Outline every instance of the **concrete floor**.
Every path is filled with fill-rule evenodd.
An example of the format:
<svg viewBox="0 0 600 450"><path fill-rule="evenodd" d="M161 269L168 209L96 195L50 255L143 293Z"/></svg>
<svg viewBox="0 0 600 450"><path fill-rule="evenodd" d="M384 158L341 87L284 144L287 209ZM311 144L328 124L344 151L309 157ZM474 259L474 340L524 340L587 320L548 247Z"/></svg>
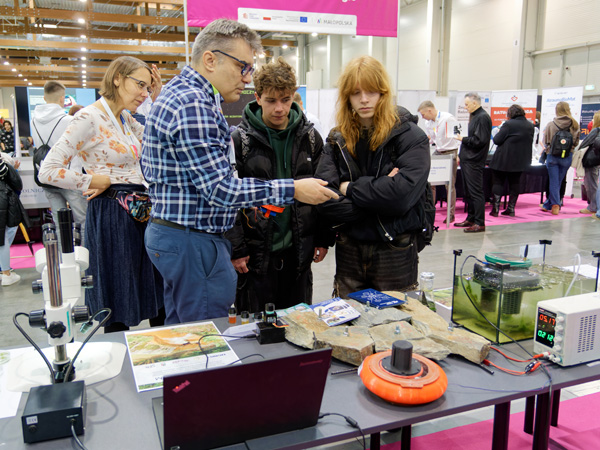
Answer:
<svg viewBox="0 0 600 450"><path fill-rule="evenodd" d="M435 235L433 245L420 252L419 271L431 271L435 273L435 288L444 288L452 286L454 257L453 250L462 249L464 257L471 254L482 258L486 252L497 251L519 252L519 246L530 244L530 257L535 251L534 245L538 244L540 239L547 239L552 241L546 252L546 262L558 266L572 265L575 253L580 253L583 264L597 265L597 259L591 256L591 250L600 251L600 220L587 216L579 218L489 227L485 233L467 234L458 228L443 229ZM8 287L0 287L0 348L28 345L13 324L13 315L17 312L29 312L43 307L42 295L33 295L30 284L40 276L34 269L17 270L22 279L19 283ZM429 422L413 427L413 437L490 418L492 414L491 408L479 410ZM313 265L314 277L314 302L330 298L335 267L334 249L332 249L323 262ZM20 323L38 344L46 346L47 338L43 331L29 328L26 318L22 317ZM598 391L598 383L563 391L563 399L571 398L576 395ZM357 441L348 442L326 447L342 450L353 450L363 448ZM399 433L385 433L382 437L382 442L387 443L399 441ZM522 410L523 405L515 402L512 412ZM139 327L146 327L147 323L142 323Z"/></svg>

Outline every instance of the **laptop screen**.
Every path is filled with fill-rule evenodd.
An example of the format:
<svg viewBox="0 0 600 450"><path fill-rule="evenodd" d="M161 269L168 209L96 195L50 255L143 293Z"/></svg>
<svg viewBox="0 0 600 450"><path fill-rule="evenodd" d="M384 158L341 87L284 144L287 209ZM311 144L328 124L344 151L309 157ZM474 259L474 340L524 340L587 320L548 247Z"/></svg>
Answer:
<svg viewBox="0 0 600 450"><path fill-rule="evenodd" d="M164 435L161 436L164 448L169 450L173 448L203 450L242 442L256 438L314 426L317 422L331 358L331 349L316 350L291 356L164 377L163 396L164 412ZM160 431L161 420L156 410L160 403L160 399L155 399L155 414Z"/></svg>

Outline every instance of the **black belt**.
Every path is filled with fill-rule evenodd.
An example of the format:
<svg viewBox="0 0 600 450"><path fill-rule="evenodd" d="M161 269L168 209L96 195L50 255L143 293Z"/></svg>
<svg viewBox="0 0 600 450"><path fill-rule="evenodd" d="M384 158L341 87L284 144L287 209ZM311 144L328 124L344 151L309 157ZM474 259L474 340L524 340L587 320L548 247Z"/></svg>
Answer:
<svg viewBox="0 0 600 450"><path fill-rule="evenodd" d="M169 221L163 219L151 217L150 220L153 223L175 229L179 230L184 231L189 229L192 232L205 234L221 236L223 233L213 233L189 227L184 226L175 222Z"/></svg>
<svg viewBox="0 0 600 450"><path fill-rule="evenodd" d="M147 195L147 193L146 192L137 190L119 189L118 189L109 188L102 192L101 196L111 199L115 199L121 193L130 194L134 193Z"/></svg>

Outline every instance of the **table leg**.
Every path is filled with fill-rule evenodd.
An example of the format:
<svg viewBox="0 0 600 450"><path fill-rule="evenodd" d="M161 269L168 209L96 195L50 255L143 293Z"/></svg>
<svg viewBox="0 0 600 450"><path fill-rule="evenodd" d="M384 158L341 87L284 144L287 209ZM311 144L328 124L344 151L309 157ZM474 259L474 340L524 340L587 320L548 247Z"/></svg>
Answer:
<svg viewBox="0 0 600 450"><path fill-rule="evenodd" d="M550 423L549 419L550 395L547 393L537 395L537 398L535 416L535 420L532 450L545 450L548 448Z"/></svg>
<svg viewBox="0 0 600 450"><path fill-rule="evenodd" d="M535 396L531 396L526 398L525 412L524 421L524 432L529 434L533 434L533 428L535 408Z"/></svg>
<svg viewBox="0 0 600 450"><path fill-rule="evenodd" d="M551 422L550 421L551 426L557 427L558 425L558 417L560 401L560 390L556 390L553 392L551 405L552 409Z"/></svg>
<svg viewBox="0 0 600 450"><path fill-rule="evenodd" d="M380 450L380 446L381 436L379 432L378 433L374 433L370 435L370 450Z"/></svg>
<svg viewBox="0 0 600 450"><path fill-rule="evenodd" d="M402 427L401 434L401 450L410 450L411 448L411 425L406 426Z"/></svg>
<svg viewBox="0 0 600 450"><path fill-rule="evenodd" d="M494 412L493 437L492 438L492 450L508 450L508 440L510 416L510 402L495 405Z"/></svg>

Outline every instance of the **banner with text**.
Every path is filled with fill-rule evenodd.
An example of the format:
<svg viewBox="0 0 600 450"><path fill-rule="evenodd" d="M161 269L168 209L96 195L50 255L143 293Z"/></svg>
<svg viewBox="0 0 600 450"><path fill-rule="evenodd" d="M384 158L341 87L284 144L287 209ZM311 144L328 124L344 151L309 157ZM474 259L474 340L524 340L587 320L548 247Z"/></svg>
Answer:
<svg viewBox="0 0 600 450"><path fill-rule="evenodd" d="M514 90L492 91L491 104L491 109L492 127L498 127L507 119L506 115L509 107L516 104L517 105L522 106L526 113L526 118L530 120L533 124L535 121L537 98L537 90L534 89L530 90Z"/></svg>
<svg viewBox="0 0 600 450"><path fill-rule="evenodd" d="M397 37L397 28L398 2L359 0L341 0L324 2L320 0L297 0L293 2L286 0L224 0L213 2L206 2L198 0L190 0L188 4L188 26L204 27L218 18L230 18L246 24L252 29L264 31L281 31L286 32L357 35Z"/></svg>
<svg viewBox="0 0 600 450"><path fill-rule="evenodd" d="M562 87L558 88L544 89L542 93L542 100L540 126L540 135L542 137L546 126L556 115L555 107L557 103L564 101L569 104L572 116L579 123L581 115L583 92L583 86L579 86L575 87Z"/></svg>

